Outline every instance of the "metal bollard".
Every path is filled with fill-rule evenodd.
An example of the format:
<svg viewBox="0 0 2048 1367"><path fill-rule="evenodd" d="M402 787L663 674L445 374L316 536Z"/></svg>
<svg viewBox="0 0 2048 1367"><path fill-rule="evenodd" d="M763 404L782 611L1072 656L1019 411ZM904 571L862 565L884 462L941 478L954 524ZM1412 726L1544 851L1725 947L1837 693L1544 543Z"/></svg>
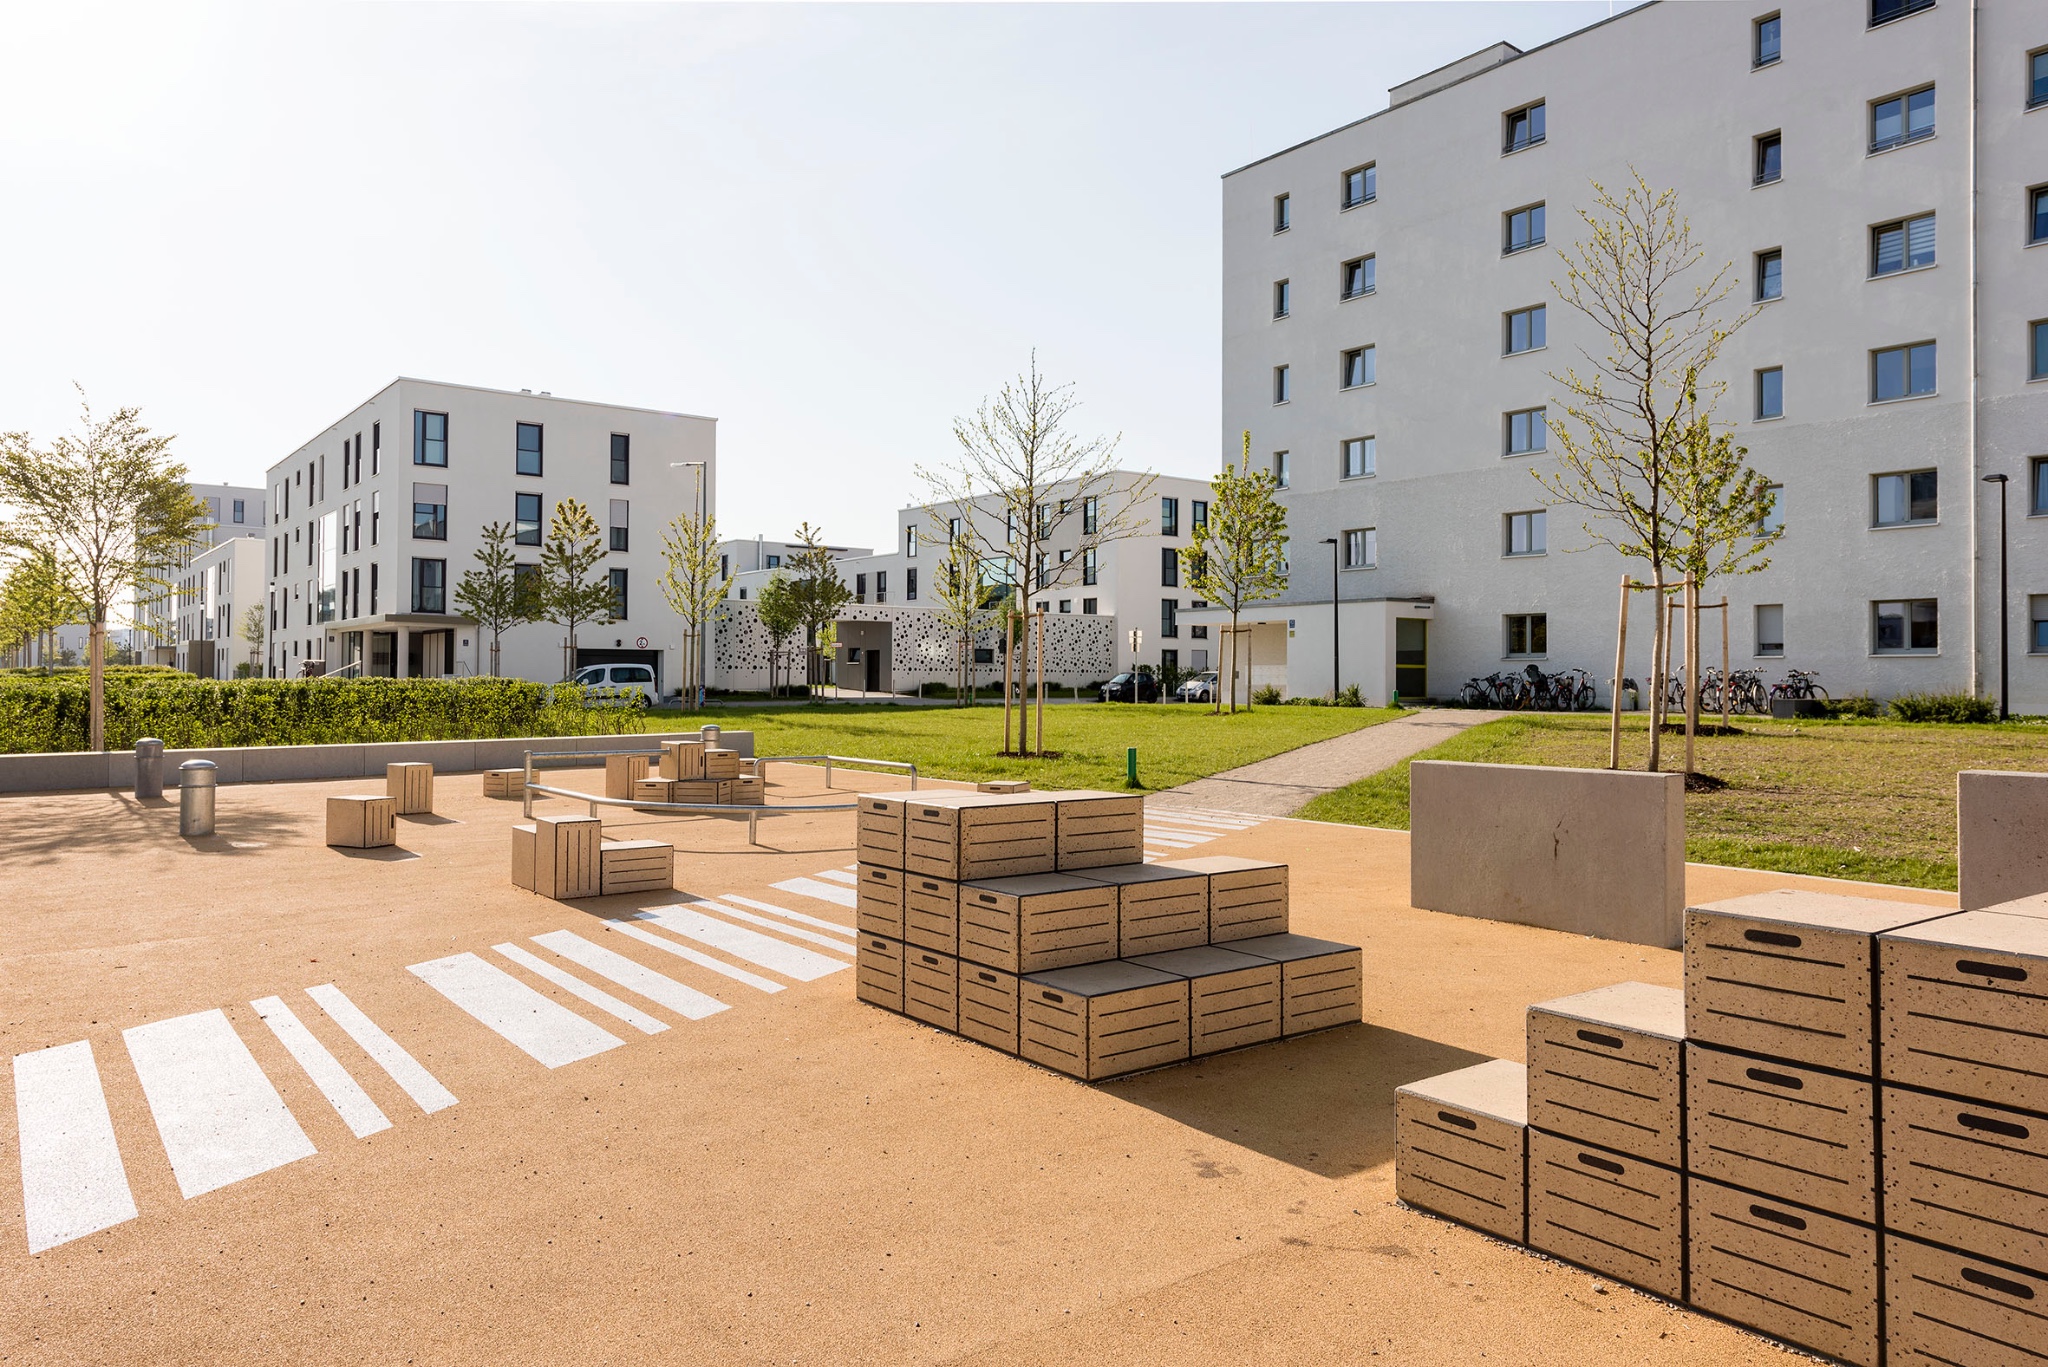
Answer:
<svg viewBox="0 0 2048 1367"><path fill-rule="evenodd" d="M701 724L700 729L700 735L703 746L707 749L719 747L721 728L716 724Z"/></svg>
<svg viewBox="0 0 2048 1367"><path fill-rule="evenodd" d="M215 832L217 785L217 765L211 761L196 759L183 762L179 767L180 791L180 835L184 837L212 836Z"/></svg>
<svg viewBox="0 0 2048 1367"><path fill-rule="evenodd" d="M160 799L163 794L163 772L164 742L155 738L142 738L137 741L135 749L136 773L134 796L138 799Z"/></svg>

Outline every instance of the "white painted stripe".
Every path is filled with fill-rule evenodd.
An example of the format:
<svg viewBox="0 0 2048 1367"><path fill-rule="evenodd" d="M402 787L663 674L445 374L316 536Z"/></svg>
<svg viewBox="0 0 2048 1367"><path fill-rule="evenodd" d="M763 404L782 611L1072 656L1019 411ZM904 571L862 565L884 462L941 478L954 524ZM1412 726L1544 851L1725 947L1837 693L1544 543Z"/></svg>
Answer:
<svg viewBox="0 0 2048 1367"><path fill-rule="evenodd" d="M222 1010L215 1009L129 1028L122 1034L182 1194L189 1199L315 1154L316 1150Z"/></svg>
<svg viewBox="0 0 2048 1367"><path fill-rule="evenodd" d="M855 947L843 938L835 938L780 922L768 917L741 910L718 901L701 900L690 905L694 908L707 908L721 915L758 926L820 946L837 953L852 955Z"/></svg>
<svg viewBox="0 0 2048 1367"><path fill-rule="evenodd" d="M815 877L850 886L856 885L858 880L854 874L840 869L821 870Z"/></svg>
<svg viewBox="0 0 2048 1367"><path fill-rule="evenodd" d="M534 937L536 943L623 988L630 990L693 1021L729 1009L726 1004L619 954L563 929Z"/></svg>
<svg viewBox="0 0 2048 1367"><path fill-rule="evenodd" d="M1260 824L1268 818L1258 814L1232 812L1203 808L1194 808L1168 804L1152 804L1147 806L1147 812L1152 814L1169 813L1174 816L1243 828Z"/></svg>
<svg viewBox="0 0 2048 1367"><path fill-rule="evenodd" d="M310 1031L278 996L251 1001L251 1006L302 1068L358 1139L391 1127L390 1120L326 1047Z"/></svg>
<svg viewBox="0 0 2048 1367"><path fill-rule="evenodd" d="M849 908L857 906L857 894L850 888L820 882L812 878L798 877L771 884L774 889L808 897Z"/></svg>
<svg viewBox="0 0 2048 1367"><path fill-rule="evenodd" d="M1202 830L1212 834L1226 834L1251 828L1258 823L1246 823L1225 821L1189 815L1177 809L1154 809L1146 813L1147 824L1162 824Z"/></svg>
<svg viewBox="0 0 2048 1367"><path fill-rule="evenodd" d="M765 992L780 992L784 985L725 962L705 953L681 944L675 940L626 921L606 921L607 929L623 934L695 964Z"/></svg>
<svg viewBox="0 0 2048 1367"><path fill-rule="evenodd" d="M835 933L850 939L857 937L858 933L855 928L808 915L748 897L727 893L717 898L721 903L742 905L800 924Z"/></svg>
<svg viewBox="0 0 2048 1367"><path fill-rule="evenodd" d="M621 1046L624 1041L542 994L473 953L466 952L410 966L408 970L467 1013L551 1070Z"/></svg>
<svg viewBox="0 0 2048 1367"><path fill-rule="evenodd" d="M136 1218L138 1211L128 1182L89 1041L83 1040L14 1056L13 1068L27 1240L31 1255Z"/></svg>
<svg viewBox="0 0 2048 1367"><path fill-rule="evenodd" d="M851 872L858 872L859 864L850 864L852 865L840 866L844 871Z"/></svg>
<svg viewBox="0 0 2048 1367"><path fill-rule="evenodd" d="M1215 839L1233 832L1208 829L1186 827L1171 823L1147 822L1144 829L1149 833L1163 834L1171 838L1184 839L1201 842Z"/></svg>
<svg viewBox="0 0 2048 1367"><path fill-rule="evenodd" d="M493 947L497 952L547 981L647 1034L659 1033L670 1029L669 1025L610 994L583 981L515 944L501 943Z"/></svg>
<svg viewBox="0 0 2048 1367"><path fill-rule="evenodd" d="M345 1033L375 1061L425 1112L430 1114L454 1105L458 1100L402 1047L368 1017L333 983L305 988L307 993Z"/></svg>
<svg viewBox="0 0 2048 1367"><path fill-rule="evenodd" d="M1171 839L1148 831L1143 838L1144 845L1148 847L1156 847L1180 850L1189 849L1202 842Z"/></svg>
<svg viewBox="0 0 2048 1367"><path fill-rule="evenodd" d="M1153 805L1145 809L1148 818L1165 818L1219 828L1241 829L1257 823L1236 818L1219 816L1177 806Z"/></svg>
<svg viewBox="0 0 2048 1367"><path fill-rule="evenodd" d="M678 905L651 909L639 913L636 919L649 921L676 934L704 943L741 959L801 981L809 981L850 968L851 964L788 943Z"/></svg>

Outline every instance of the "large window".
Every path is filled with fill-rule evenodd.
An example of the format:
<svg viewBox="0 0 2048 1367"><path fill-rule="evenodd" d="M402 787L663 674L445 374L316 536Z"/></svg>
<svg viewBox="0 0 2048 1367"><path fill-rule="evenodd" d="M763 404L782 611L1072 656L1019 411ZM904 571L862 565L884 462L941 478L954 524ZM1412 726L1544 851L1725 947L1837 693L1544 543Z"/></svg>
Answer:
<svg viewBox="0 0 2048 1367"><path fill-rule="evenodd" d="M1933 265L1936 259L1936 215L1929 213L1907 219L1876 225L1871 229L1871 275L1878 276Z"/></svg>
<svg viewBox="0 0 2048 1367"><path fill-rule="evenodd" d="M2048 48L2029 53L2027 107L2031 109L2048 103Z"/></svg>
<svg viewBox="0 0 2048 1367"><path fill-rule="evenodd" d="M542 428L540 424L518 423L516 427L516 473L521 475L540 476L543 472Z"/></svg>
<svg viewBox="0 0 2048 1367"><path fill-rule="evenodd" d="M1082 582L1084 586L1095 586L1098 582L1098 550L1090 546L1082 551Z"/></svg>
<svg viewBox="0 0 2048 1367"><path fill-rule="evenodd" d="M447 490L445 485L414 484L413 489L413 539L446 540Z"/></svg>
<svg viewBox="0 0 2048 1367"><path fill-rule="evenodd" d="M1782 485L1766 485L1765 492L1768 501L1759 517L1759 530L1762 535L1773 535L1782 531L1784 524L1784 489Z"/></svg>
<svg viewBox="0 0 2048 1367"><path fill-rule="evenodd" d="M1763 67L1777 63L1781 56L1781 15L1774 13L1754 21L1754 35L1752 61L1754 67Z"/></svg>
<svg viewBox="0 0 2048 1367"><path fill-rule="evenodd" d="M1084 597L1081 601L1081 610L1083 615L1098 615L1098 598Z"/></svg>
<svg viewBox="0 0 2048 1367"><path fill-rule="evenodd" d="M447 443L448 419L446 414L421 411L414 411L414 464L419 465L445 467L448 463Z"/></svg>
<svg viewBox="0 0 2048 1367"><path fill-rule="evenodd" d="M1933 394L1936 388L1936 343L1930 341L1872 351L1872 402L1878 402Z"/></svg>
<svg viewBox="0 0 2048 1367"><path fill-rule="evenodd" d="M907 559L916 557L919 540L917 524L907 524L904 528L904 553Z"/></svg>
<svg viewBox="0 0 2048 1367"><path fill-rule="evenodd" d="M530 493L515 494L515 545L538 546L542 544L542 495Z"/></svg>
<svg viewBox="0 0 2048 1367"><path fill-rule="evenodd" d="M1782 250L1773 249L1756 255L1756 286L1755 297L1758 302L1778 300L1783 296L1783 271Z"/></svg>
<svg viewBox="0 0 2048 1367"><path fill-rule="evenodd" d="M1162 547L1160 566L1161 577L1160 584L1166 587L1180 587L1180 558L1176 548Z"/></svg>
<svg viewBox="0 0 2048 1367"><path fill-rule="evenodd" d="M1782 176L1782 136L1779 131L1757 136L1754 142L1753 171L1753 185L1763 185L1778 181Z"/></svg>
<svg viewBox="0 0 2048 1367"><path fill-rule="evenodd" d="M1286 365L1275 366L1273 373L1274 381L1273 400L1275 404L1284 404L1290 402L1290 368Z"/></svg>
<svg viewBox="0 0 2048 1367"><path fill-rule="evenodd" d="M2031 496L2029 502L2029 516L2048 516L2048 457L2036 457L2030 463L2030 480Z"/></svg>
<svg viewBox="0 0 2048 1367"><path fill-rule="evenodd" d="M1344 172L1341 184L1341 208L1348 210L1372 201L1376 196L1376 164L1369 163Z"/></svg>
<svg viewBox="0 0 2048 1367"><path fill-rule="evenodd" d="M1177 618L1178 600L1173 598L1161 599L1161 634L1162 638L1175 639L1179 635Z"/></svg>
<svg viewBox="0 0 2048 1367"><path fill-rule="evenodd" d="M1376 382L1376 347L1368 346L1345 351L1342 356L1341 387L1352 388L1370 385Z"/></svg>
<svg viewBox="0 0 2048 1367"><path fill-rule="evenodd" d="M617 485L630 485L630 435L614 433L610 435L610 483Z"/></svg>
<svg viewBox="0 0 2048 1367"><path fill-rule="evenodd" d="M541 570L538 564L519 562L513 565L513 581L515 597L530 611L537 610L537 601L541 580Z"/></svg>
<svg viewBox="0 0 2048 1367"><path fill-rule="evenodd" d="M2048 242L2048 186L2032 188L2029 192L2029 243Z"/></svg>
<svg viewBox="0 0 2048 1367"><path fill-rule="evenodd" d="M1350 299L1373 293L1376 288L1376 255L1368 255L1343 262L1341 274L1341 299Z"/></svg>
<svg viewBox="0 0 2048 1367"><path fill-rule="evenodd" d="M1289 452L1285 450L1273 452L1272 463L1272 471L1277 489L1286 489L1290 487L1291 466Z"/></svg>
<svg viewBox="0 0 2048 1367"><path fill-rule="evenodd" d="M1931 653L1938 649L1938 605L1935 599L1877 601L1873 606L1873 649L1875 653Z"/></svg>
<svg viewBox="0 0 2048 1367"><path fill-rule="evenodd" d="M1099 500L1097 496L1089 496L1083 499L1082 511L1083 535L1097 535L1099 528ZM958 535L957 521L954 530L954 540Z"/></svg>
<svg viewBox="0 0 2048 1367"><path fill-rule="evenodd" d="M1510 412L1505 415L1505 454L1509 456L1525 455L1545 450L1547 446L1547 431L1546 408L1535 408Z"/></svg>
<svg viewBox="0 0 2048 1367"><path fill-rule="evenodd" d="M918 601L918 571L916 567L906 567L905 574L905 601Z"/></svg>
<svg viewBox="0 0 2048 1367"><path fill-rule="evenodd" d="M1547 654L1547 615L1541 613L1508 615L1504 619L1505 653L1509 658L1540 657Z"/></svg>
<svg viewBox="0 0 2048 1367"><path fill-rule="evenodd" d="M1204 500L1191 500L1191 526L1198 528L1206 527L1208 520L1208 502Z"/></svg>
<svg viewBox="0 0 2048 1367"><path fill-rule="evenodd" d="M1511 211L1504 215L1503 254L1510 254L1544 244L1545 238L1545 204L1539 203Z"/></svg>
<svg viewBox="0 0 2048 1367"><path fill-rule="evenodd" d="M876 571L876 590L875 601L879 604L886 603L888 591L887 582L887 571ZM1044 587L1043 557L1040 556L1040 587Z"/></svg>
<svg viewBox="0 0 2048 1367"><path fill-rule="evenodd" d="M1755 383L1756 393L1755 414L1756 420L1768 420L1782 417L1784 412L1783 376L1782 367L1770 367L1755 371Z"/></svg>
<svg viewBox="0 0 2048 1367"><path fill-rule="evenodd" d="M446 611L446 560L413 558L412 563L412 599L411 610L416 613L442 613Z"/></svg>
<svg viewBox="0 0 2048 1367"><path fill-rule="evenodd" d="M1541 509L1507 514L1505 520L1504 553L1509 556L1523 556L1542 555L1546 553L1546 512Z"/></svg>
<svg viewBox="0 0 2048 1367"><path fill-rule="evenodd" d="M1342 563L1344 569L1361 569L1377 567L1377 537L1376 528L1347 529L1343 534L1342 551Z"/></svg>
<svg viewBox="0 0 2048 1367"><path fill-rule="evenodd" d="M1176 537L1180 534L1180 525L1179 512L1180 502L1177 497L1161 497L1161 536Z"/></svg>
<svg viewBox="0 0 2048 1367"><path fill-rule="evenodd" d="M1273 283L1273 317L1277 319L1288 317L1290 311L1290 280L1283 279Z"/></svg>
<svg viewBox="0 0 2048 1367"><path fill-rule="evenodd" d="M1503 154L1512 153L1545 141L1545 103L1539 102L1508 112L1504 116Z"/></svg>
<svg viewBox="0 0 2048 1367"><path fill-rule="evenodd" d="M612 596L610 612L614 620L623 621L628 618L628 571L623 568L613 568L608 571L608 580Z"/></svg>
<svg viewBox="0 0 2048 1367"><path fill-rule="evenodd" d="M1287 193L1274 197L1273 232L1278 233L1288 231L1291 226L1291 197Z"/></svg>
<svg viewBox="0 0 2048 1367"><path fill-rule="evenodd" d="M232 502L232 518L234 523L239 524L245 522L245 500L235 498Z"/></svg>
<svg viewBox="0 0 2048 1367"><path fill-rule="evenodd" d="M609 502L609 550L617 552L627 552L630 547L630 500L612 498Z"/></svg>
<svg viewBox="0 0 2048 1367"><path fill-rule="evenodd" d="M1512 355L1543 348L1546 344L1546 306L1540 306L1511 312L1504 316L1504 354Z"/></svg>
<svg viewBox="0 0 2048 1367"><path fill-rule="evenodd" d="M1937 0L1870 0L1870 16L1869 25L1873 27L1932 7Z"/></svg>
<svg viewBox="0 0 2048 1367"><path fill-rule="evenodd" d="M1938 483L1936 470L1922 470L1878 475L1874 477L1873 522L1875 526L1884 527L1934 522L1938 519Z"/></svg>
<svg viewBox="0 0 2048 1367"><path fill-rule="evenodd" d="M1349 438L1341 443L1340 478L1351 479L1367 477L1376 474L1376 438L1371 436Z"/></svg>
<svg viewBox="0 0 2048 1367"><path fill-rule="evenodd" d="M1921 89L1874 102L1870 105L1871 115L1869 151L1876 153L1930 136L1935 132L1935 87L1930 85Z"/></svg>
<svg viewBox="0 0 2048 1367"><path fill-rule="evenodd" d="M2048 380L2048 320L2037 320L2029 323L2029 380Z"/></svg>
<svg viewBox="0 0 2048 1367"><path fill-rule="evenodd" d="M1762 657L1782 656L1784 651L1783 604L1758 604L1755 609L1755 655Z"/></svg>

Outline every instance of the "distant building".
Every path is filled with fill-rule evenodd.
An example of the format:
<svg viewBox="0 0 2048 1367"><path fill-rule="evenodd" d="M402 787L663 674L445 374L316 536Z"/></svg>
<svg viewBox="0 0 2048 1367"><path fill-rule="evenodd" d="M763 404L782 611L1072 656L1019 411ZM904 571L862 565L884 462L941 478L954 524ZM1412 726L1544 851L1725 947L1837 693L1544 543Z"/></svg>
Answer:
<svg viewBox="0 0 2048 1367"><path fill-rule="evenodd" d="M204 615L193 607L198 580L194 567L200 557L234 539L263 539L267 524L265 491L257 488L214 484L190 484L190 492L206 506L210 525L178 559L157 572L164 585L139 585L135 598L135 627L147 658L142 662L165 664L185 669L189 642L216 639L195 634ZM252 587L261 583L260 569Z"/></svg>

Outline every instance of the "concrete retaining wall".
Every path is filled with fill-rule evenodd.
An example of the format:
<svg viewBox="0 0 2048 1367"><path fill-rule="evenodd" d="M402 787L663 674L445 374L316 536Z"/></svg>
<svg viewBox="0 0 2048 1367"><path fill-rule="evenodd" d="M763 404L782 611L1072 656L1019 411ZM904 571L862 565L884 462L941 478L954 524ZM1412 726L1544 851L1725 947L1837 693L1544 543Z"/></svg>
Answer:
<svg viewBox="0 0 2048 1367"><path fill-rule="evenodd" d="M1680 774L1423 761L1411 765L1411 904L1417 908L1520 923L1638 944L1678 948L1682 939L1684 900L1684 790Z"/></svg>
<svg viewBox="0 0 2048 1367"><path fill-rule="evenodd" d="M2048 893L2048 772L1962 771L1957 776L1959 894L1961 910L1975 910L2024 897Z"/></svg>

